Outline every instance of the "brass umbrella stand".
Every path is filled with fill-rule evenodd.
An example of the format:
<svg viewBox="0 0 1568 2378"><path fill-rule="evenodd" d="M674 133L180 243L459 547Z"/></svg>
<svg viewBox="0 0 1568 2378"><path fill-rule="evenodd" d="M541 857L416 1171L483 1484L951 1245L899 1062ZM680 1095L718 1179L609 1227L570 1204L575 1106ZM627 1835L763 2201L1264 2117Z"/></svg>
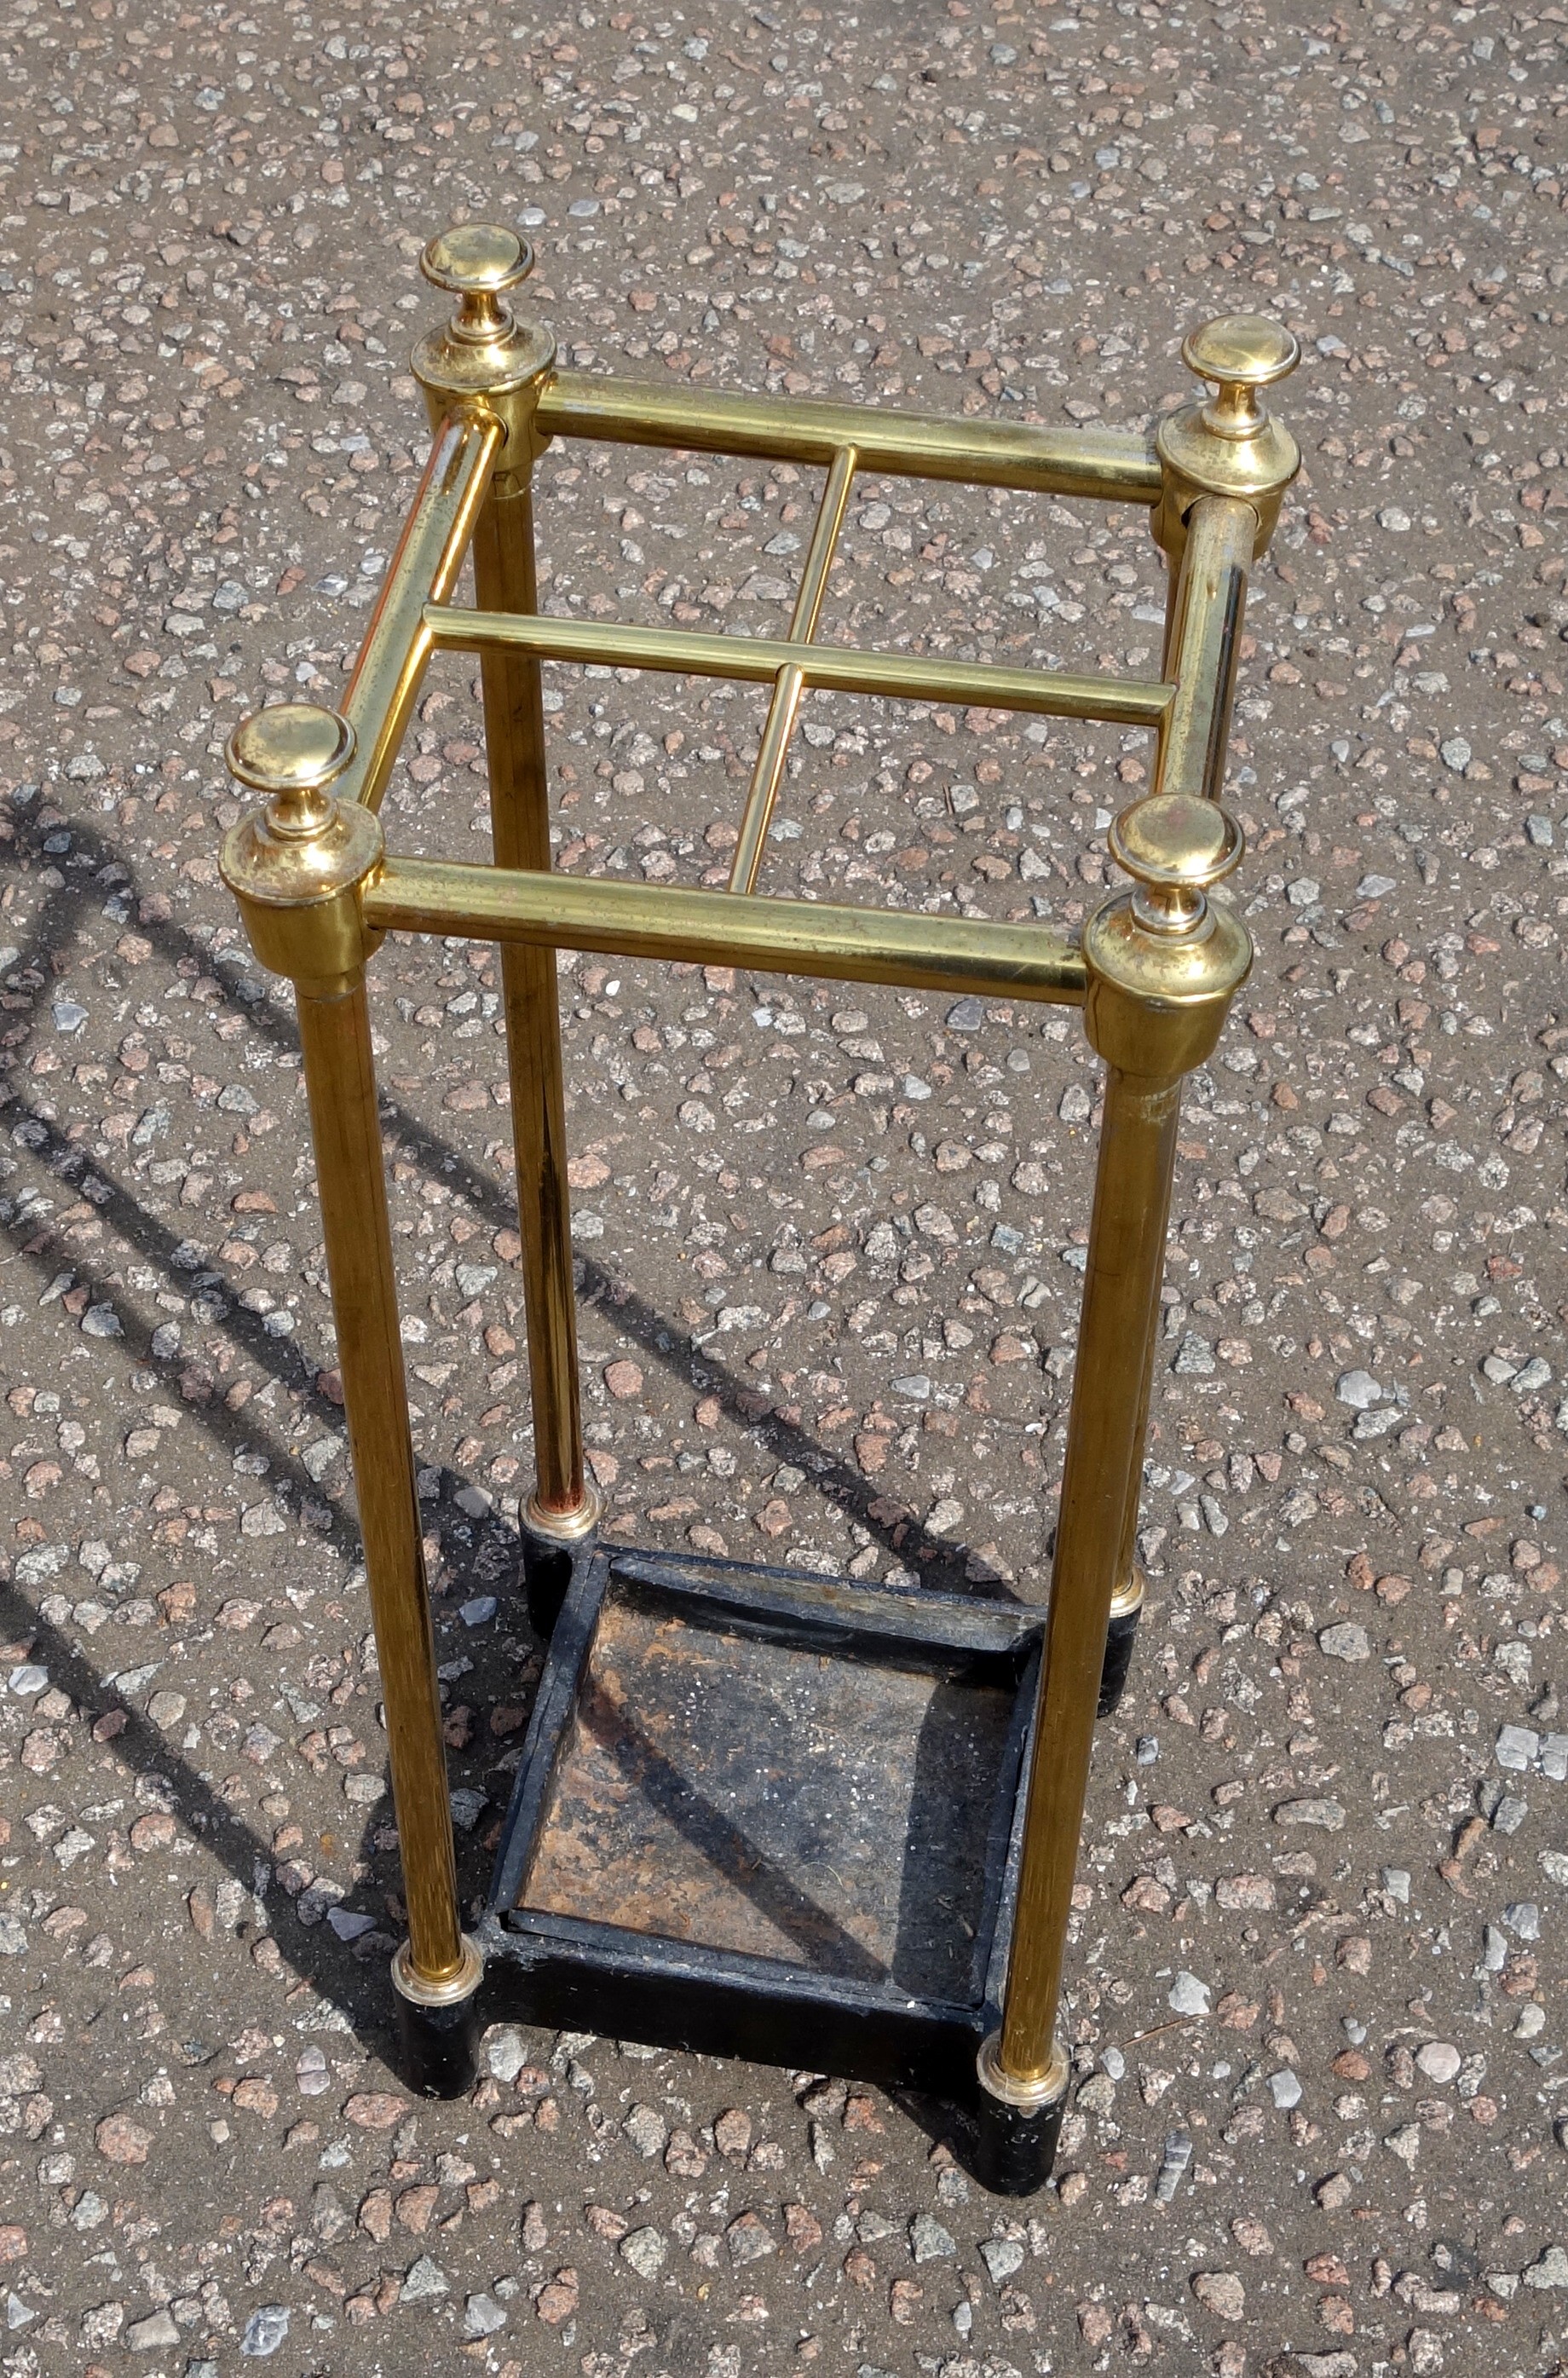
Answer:
<svg viewBox="0 0 1568 2378"><path fill-rule="evenodd" d="M1120 1692L1142 1599L1135 1532L1182 1078L1210 1055L1252 956L1245 929L1210 893L1241 858L1239 829L1219 805L1248 572L1269 541L1299 452L1257 395L1299 360L1295 339L1269 319L1227 317L1191 335L1183 358L1215 390L1143 438L641 387L556 369L553 342L508 304L533 258L510 232L469 224L432 242L422 268L458 305L413 354L434 431L431 454L339 712L291 702L250 715L230 740L231 771L263 799L226 835L221 862L259 961L294 982L353 1462L379 1661L410 1929L392 1968L406 2077L437 2095L468 2085L481 2006L663 2043L835 2070L933 2092L955 2105L973 2166L990 2187L1025 2193L1049 2172L1069 2072L1055 2030L1095 1722ZM581 1421L555 952L559 948L1079 1005L1104 1071L1104 1110L1049 1604L864 1587L782 1570L601 1546ZM485 1914L472 1935L461 1925L371 1048L366 967L389 931L493 940L501 943L537 1477L522 1519L530 1609L551 1641ZM809 687L1148 727L1157 739L1153 790L1116 820L1109 847L1131 885L1105 901L1075 945L1047 927L753 897L800 699ZM1158 679L980 666L816 643L817 619L851 487L862 471L1146 506L1169 573L1164 656ZM828 475L786 638L746 639L545 617L536 607L532 467L557 437L796 461ZM772 696L725 892L551 875L540 664L549 659L767 682ZM402 859L387 849L377 812L428 660L442 649L481 655L495 864ZM477 607L449 600L472 546Z"/></svg>

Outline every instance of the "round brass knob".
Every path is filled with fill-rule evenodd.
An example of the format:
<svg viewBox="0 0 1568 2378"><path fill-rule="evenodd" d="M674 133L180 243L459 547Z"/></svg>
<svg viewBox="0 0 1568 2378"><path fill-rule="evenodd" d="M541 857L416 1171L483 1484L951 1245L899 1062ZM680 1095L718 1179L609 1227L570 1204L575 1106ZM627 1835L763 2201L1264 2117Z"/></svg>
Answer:
<svg viewBox="0 0 1568 2378"><path fill-rule="evenodd" d="M1203 410L1203 424L1219 434L1237 438L1253 437L1266 425L1268 414L1257 400L1256 391L1290 374L1300 360L1300 342L1282 324L1264 317L1236 315L1213 318L1188 335L1182 345L1182 359L1198 377L1217 384L1218 393Z"/></svg>
<svg viewBox="0 0 1568 2378"><path fill-rule="evenodd" d="M291 702L269 705L245 717L230 735L225 754L230 772L239 782L268 798L273 830L286 835L316 832L331 809L326 788L339 776L355 751L353 725L335 712L315 703Z"/></svg>
<svg viewBox="0 0 1568 2378"><path fill-rule="evenodd" d="M431 241L421 254L420 270L428 282L460 298L451 326L453 336L476 342L490 342L504 334L512 320L505 295L522 282L533 269L534 254L529 242L504 227L484 223L453 226Z"/></svg>
<svg viewBox="0 0 1568 2378"><path fill-rule="evenodd" d="M1148 797L1131 805L1116 819L1108 835L1109 853L1134 882L1133 911L1149 930L1170 933L1190 931L1205 915L1204 892L1234 870L1243 854L1243 837L1235 821L1215 802L1192 795L1167 794Z"/></svg>

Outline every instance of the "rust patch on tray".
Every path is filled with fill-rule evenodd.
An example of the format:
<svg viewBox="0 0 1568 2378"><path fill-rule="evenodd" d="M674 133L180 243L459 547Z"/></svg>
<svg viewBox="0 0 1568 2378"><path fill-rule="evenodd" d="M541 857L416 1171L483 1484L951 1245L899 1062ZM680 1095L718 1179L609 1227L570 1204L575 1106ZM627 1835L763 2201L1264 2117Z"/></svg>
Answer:
<svg viewBox="0 0 1568 2378"><path fill-rule="evenodd" d="M852 1660L682 1615L614 1587L603 1605L519 1905L648 1934L763 1957L943 2000L967 1998L1015 1688L880 1661Z"/></svg>

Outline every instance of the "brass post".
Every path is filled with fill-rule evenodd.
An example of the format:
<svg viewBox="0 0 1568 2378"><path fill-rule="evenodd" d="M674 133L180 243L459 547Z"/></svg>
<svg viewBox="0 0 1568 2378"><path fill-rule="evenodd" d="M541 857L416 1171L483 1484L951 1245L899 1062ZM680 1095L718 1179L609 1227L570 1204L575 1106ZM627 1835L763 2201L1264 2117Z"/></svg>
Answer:
<svg viewBox="0 0 1568 2378"><path fill-rule="evenodd" d="M267 799L229 831L220 857L223 878L236 896L257 959L294 980L339 1357L376 1639L409 1923L409 1938L393 1961L399 1994L422 2008L454 2006L471 1997L479 1978L479 1953L461 1930L435 1651L424 1567L364 968L379 938L362 925L361 891L382 859L381 826L368 810L337 800L329 788L353 753L353 730L342 717L311 703L281 703L248 716L233 732L227 753L231 773Z"/></svg>
<svg viewBox="0 0 1568 2378"><path fill-rule="evenodd" d="M1257 533L1257 514L1251 500L1208 494L1195 499L1186 518L1180 548L1172 556L1165 667L1176 691L1160 726L1154 782L1155 790L1200 794L1215 801L1222 797L1250 569Z"/></svg>
<svg viewBox="0 0 1568 2378"><path fill-rule="evenodd" d="M1112 853L1135 882L1098 911L1084 931L1087 1035L1107 1066L1105 1103L1036 1727L1002 2027L981 2049L981 2081L996 2098L1026 2112L1060 2105L1067 2063L1053 2036L1106 1639L1131 1508L1135 1509L1143 1455L1140 1368L1158 1302L1182 1076L1209 1055L1252 955L1244 928L1204 893L1239 861L1239 831L1218 807L1179 796L1154 795L1123 812L1111 835Z"/></svg>
<svg viewBox="0 0 1568 2378"><path fill-rule="evenodd" d="M562 1545L591 1535L600 1511L597 1495L585 1477L568 1182L564 1088L555 951L507 943L501 953L536 1471L525 1515L526 1531ZM538 610L531 474L544 440L536 436L533 413L555 351L545 332L513 317L506 297L532 270L528 245L505 229L473 223L432 240L420 260L426 279L461 301L448 329L421 342L413 359L436 426L452 403L480 400L498 409L508 430L473 541L476 598L482 609L533 615ZM498 645L485 649L481 663L495 859L501 867L549 872L551 860L541 666L536 654Z"/></svg>
<svg viewBox="0 0 1568 2378"><path fill-rule="evenodd" d="M1196 373L1220 384L1216 399L1185 408L1163 426L1156 441L1167 487L1152 523L1167 552L1168 576L1161 676L1176 689L1159 727L1153 791L1222 797L1250 566L1272 532L1284 487L1299 468L1299 454L1288 434L1263 411L1255 392L1293 370L1300 351L1292 335L1264 318L1232 317L1208 322L1184 342L1183 357ZM1114 1649L1108 1652L1098 1712L1107 1715L1119 1695L1145 1584L1135 1556L1140 1497L1135 1484L1124 1514L1111 1613ZM1137 1383L1136 1440L1145 1442L1160 1312L1157 1281L1138 1357L1130 1369ZM1157 1241L1163 1250L1168 1210L1158 1216Z"/></svg>

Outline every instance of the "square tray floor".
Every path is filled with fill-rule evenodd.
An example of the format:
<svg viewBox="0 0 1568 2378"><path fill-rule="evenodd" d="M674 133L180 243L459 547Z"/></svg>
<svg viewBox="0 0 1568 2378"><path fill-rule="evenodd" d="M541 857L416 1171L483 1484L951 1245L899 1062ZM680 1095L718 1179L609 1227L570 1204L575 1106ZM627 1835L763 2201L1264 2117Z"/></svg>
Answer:
<svg viewBox="0 0 1568 2378"><path fill-rule="evenodd" d="M934 2089L972 2085L974 2050L995 2019L1010 1922L1021 1776L1037 1684L1042 1613L1024 1606L844 1583L795 1571L615 1549L584 1562L557 1623L498 1856L485 1935L493 1976L526 2019Z"/></svg>

